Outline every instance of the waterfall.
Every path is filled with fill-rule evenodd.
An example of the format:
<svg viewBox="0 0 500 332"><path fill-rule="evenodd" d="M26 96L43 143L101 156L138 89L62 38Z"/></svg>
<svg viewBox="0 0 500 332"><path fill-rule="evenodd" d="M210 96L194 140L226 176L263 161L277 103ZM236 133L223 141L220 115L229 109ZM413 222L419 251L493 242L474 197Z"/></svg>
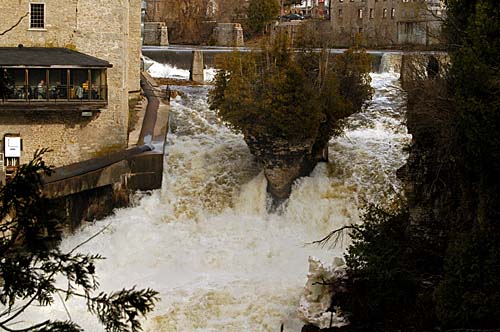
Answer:
<svg viewBox="0 0 500 332"><path fill-rule="evenodd" d="M266 213L266 181L240 135L229 130L207 106L208 87L171 86L179 92L179 96L172 100L171 127L165 147L165 169L163 189L138 197L136 207L117 210L115 215L87 226L62 242L62 250L69 250L94 234L105 225L110 224L109 229L79 249L84 252L99 253L108 258L96 267L103 292L134 286L151 287L160 292L161 300L155 311L144 324L145 332L191 331L223 332L228 331L279 331L282 323L286 332L300 332L302 324L296 312L300 295L305 283L309 256L315 256L327 262L342 254L346 246L330 249L306 244L323 237L334 228L359 221L358 208L362 202L381 202L402 190L394 172L406 162L402 147L410 141L404 124L404 99L398 87L398 75L391 73L371 74L375 94L363 112L353 115L347 122L345 134L331 141L329 148L330 163L320 163L309 177L300 178L295 184L291 196L281 214ZM73 298L67 305L73 319L81 324L86 331L104 331L94 318L87 314L85 305ZM67 320L65 308L57 301L51 308L30 309L29 317L34 323L46 318Z"/></svg>
<svg viewBox="0 0 500 332"><path fill-rule="evenodd" d="M401 69L402 59L402 54L392 53L384 53L382 56L380 65L379 69L379 73L400 73Z"/></svg>

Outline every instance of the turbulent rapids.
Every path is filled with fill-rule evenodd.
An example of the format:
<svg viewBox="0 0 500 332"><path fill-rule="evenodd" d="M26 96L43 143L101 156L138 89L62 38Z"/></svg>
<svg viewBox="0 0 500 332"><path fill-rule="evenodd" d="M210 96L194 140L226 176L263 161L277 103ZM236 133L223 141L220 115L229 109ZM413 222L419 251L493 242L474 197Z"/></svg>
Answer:
<svg viewBox="0 0 500 332"><path fill-rule="evenodd" d="M309 256L313 255L329 262L336 256L340 256L345 248L328 249L306 244L323 237L334 228L359 221L358 208L365 202L381 202L399 193L401 189L394 172L405 163L404 146L410 142L404 124L403 98L398 86L398 75L393 73L374 73L371 80L376 92L365 111L350 118L344 135L330 142L330 164L320 163L311 175L298 181L287 204L279 214L267 214L266 209L266 183L242 138L225 127L207 105L207 87L170 87L181 92L172 102L171 127L165 147L165 170L162 190L137 198L136 207L116 211L114 216L85 227L77 234L64 240L62 250L69 250L109 224L105 232L79 250L86 252L99 253L108 258L96 267L103 291L108 291L134 286L153 288L161 293L161 301L152 315L145 323L145 331L155 332L226 331L279 331L282 323L285 331L300 331L302 324L297 317L298 301L306 279ZM35 322L45 318L68 320L68 314L87 331L103 331L95 319L87 314L84 304L70 299L67 312L59 301L51 308L33 310L29 316Z"/></svg>

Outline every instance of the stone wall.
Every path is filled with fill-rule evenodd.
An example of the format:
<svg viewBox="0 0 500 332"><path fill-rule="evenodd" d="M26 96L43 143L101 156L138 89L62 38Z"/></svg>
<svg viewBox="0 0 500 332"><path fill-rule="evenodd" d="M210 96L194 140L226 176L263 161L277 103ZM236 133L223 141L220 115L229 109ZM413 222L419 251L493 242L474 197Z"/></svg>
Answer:
<svg viewBox="0 0 500 332"><path fill-rule="evenodd" d="M169 30L169 41L174 44L211 44L215 43L215 39L211 38L213 29L215 23L225 23L232 22L241 24L245 19L248 0L164 0L160 1L156 0L146 0L147 4L146 13L146 22L165 22Z"/></svg>
<svg viewBox="0 0 500 332"><path fill-rule="evenodd" d="M45 30L29 30L29 16L10 32L0 37L0 46L13 47L22 44L27 47L65 47L109 61L113 67L107 70L108 98L108 106L91 117L82 117L80 112L62 111L39 112L17 111L0 111L0 139L7 133L19 133L23 140L23 151L21 162L27 162L32 156L35 150L42 147L51 147L54 151L45 157L48 162L57 166L64 165L90 158L103 153L123 148L127 145L128 103L129 92L139 92L140 45L140 0L97 0L41 0L36 3L45 3ZM29 10L30 0L1 0L0 5L0 32L10 27Z"/></svg>
<svg viewBox="0 0 500 332"><path fill-rule="evenodd" d="M215 41L217 46L244 46L243 31L242 26L238 23L218 23L213 32Z"/></svg>
<svg viewBox="0 0 500 332"><path fill-rule="evenodd" d="M301 34L301 30L304 25L309 25L309 22L294 20L295 21L283 22L279 23L277 22L271 26L271 37L274 38L280 34L287 34L292 46L297 37Z"/></svg>
<svg viewBox="0 0 500 332"><path fill-rule="evenodd" d="M164 22L144 22L144 34L143 45L154 45L167 46L169 45L168 32L168 28Z"/></svg>
<svg viewBox="0 0 500 332"><path fill-rule="evenodd" d="M137 97L140 91L140 61L142 41L141 38L141 0L132 0L127 2L129 7L127 12L129 16L129 27L128 36L124 36L128 40L127 57L128 59L127 63L128 67L128 84L129 98Z"/></svg>

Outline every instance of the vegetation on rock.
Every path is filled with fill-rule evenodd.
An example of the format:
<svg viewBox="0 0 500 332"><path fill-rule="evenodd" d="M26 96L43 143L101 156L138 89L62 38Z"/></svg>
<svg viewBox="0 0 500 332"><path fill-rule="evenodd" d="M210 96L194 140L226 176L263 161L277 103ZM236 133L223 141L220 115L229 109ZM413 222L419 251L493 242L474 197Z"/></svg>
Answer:
<svg viewBox="0 0 500 332"><path fill-rule="evenodd" d="M0 302L2 308L0 312L0 329L7 331L71 332L83 330L73 321L56 321L49 319L27 326L22 319L27 317L26 310L34 306L49 306L53 304L57 295L62 298L79 297L86 301L88 311L97 317L104 326L106 331L136 332L141 330L140 318L152 311L158 299L156 291L149 289L125 289L109 294L101 292L97 294L99 286L95 269L96 262L104 258L97 254L93 255L77 253L78 246L68 253L61 252L57 245L61 238L64 219L58 214L56 208L42 193L42 175L51 174L51 169L42 159L42 154L47 150L41 150L29 164L21 166L13 179L0 189ZM64 280L64 286L60 286L60 280Z"/></svg>
<svg viewBox="0 0 500 332"><path fill-rule="evenodd" d="M225 57L218 65L219 70L215 78L215 86L209 96L210 107L216 110L221 119L236 130L242 132L251 151L264 166L266 177L270 180L271 192L275 198L283 199L288 196L292 183L297 177L307 175L318 161L321 154L330 138L340 132L343 119L361 109L363 104L371 95L370 78L368 74L370 67L370 57L359 48L353 48L338 56L333 56L324 50L319 52L309 48L291 49L285 36L280 36L273 43L263 46L261 50L256 52L237 52ZM273 193L272 186L280 188Z"/></svg>

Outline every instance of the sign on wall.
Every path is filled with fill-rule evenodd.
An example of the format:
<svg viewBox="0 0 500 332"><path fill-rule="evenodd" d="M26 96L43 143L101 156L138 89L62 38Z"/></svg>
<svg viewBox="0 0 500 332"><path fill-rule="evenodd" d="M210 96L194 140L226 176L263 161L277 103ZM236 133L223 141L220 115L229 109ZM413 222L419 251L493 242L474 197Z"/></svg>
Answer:
<svg viewBox="0 0 500 332"><path fill-rule="evenodd" d="M17 158L21 157L21 138L19 137L12 137L6 136L5 139L5 145L4 143L5 149L5 157L17 157Z"/></svg>

